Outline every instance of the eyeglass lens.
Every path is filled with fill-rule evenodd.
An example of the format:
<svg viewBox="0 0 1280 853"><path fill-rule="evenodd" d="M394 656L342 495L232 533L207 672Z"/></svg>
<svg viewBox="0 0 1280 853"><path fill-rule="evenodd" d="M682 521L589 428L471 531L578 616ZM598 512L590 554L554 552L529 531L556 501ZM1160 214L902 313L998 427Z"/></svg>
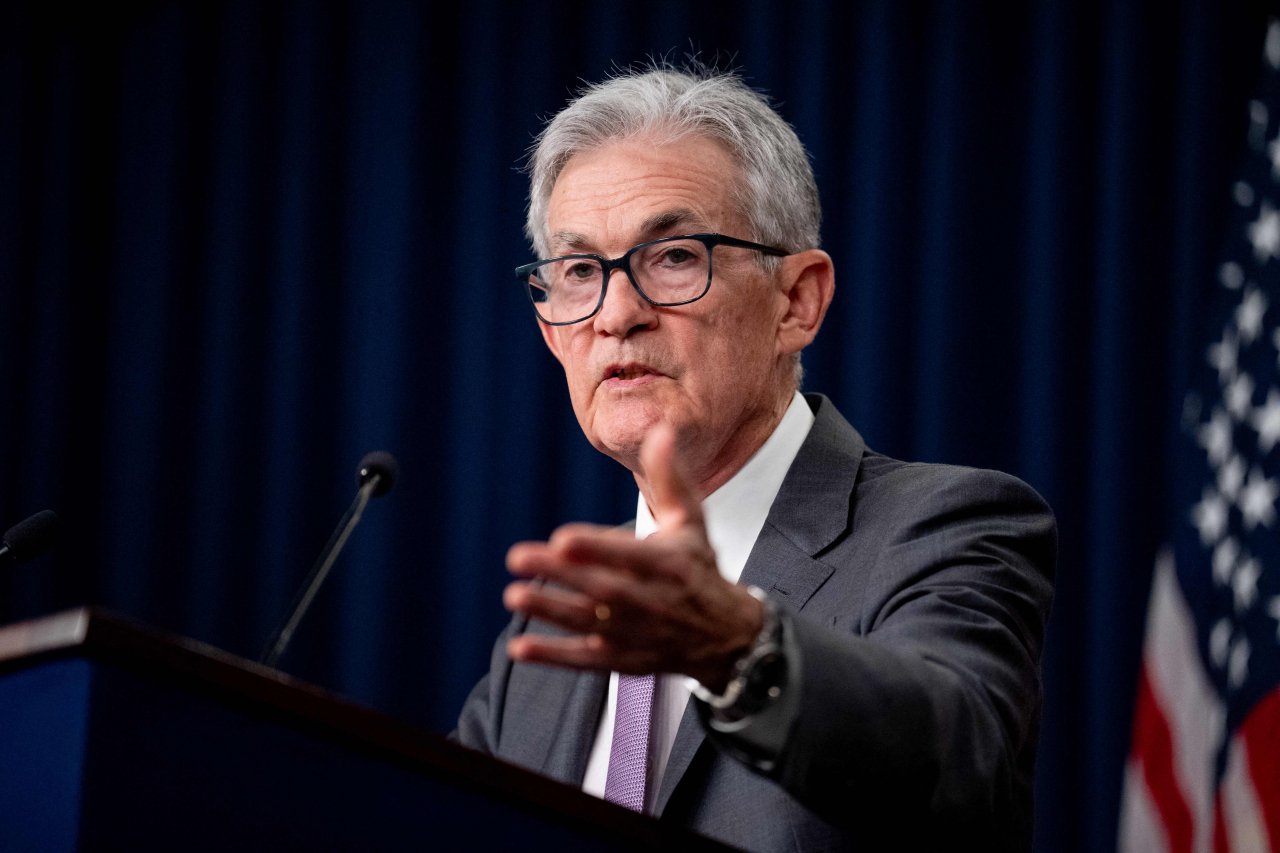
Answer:
<svg viewBox="0 0 1280 853"><path fill-rule="evenodd" d="M657 304L674 304L698 299L710 285L710 250L699 240L674 240L640 247L630 258L630 268L636 284L646 298ZM566 323L584 319L595 312L604 282L603 268L597 260L580 257L549 261L535 268L529 275L528 285L536 311L545 322Z"/></svg>

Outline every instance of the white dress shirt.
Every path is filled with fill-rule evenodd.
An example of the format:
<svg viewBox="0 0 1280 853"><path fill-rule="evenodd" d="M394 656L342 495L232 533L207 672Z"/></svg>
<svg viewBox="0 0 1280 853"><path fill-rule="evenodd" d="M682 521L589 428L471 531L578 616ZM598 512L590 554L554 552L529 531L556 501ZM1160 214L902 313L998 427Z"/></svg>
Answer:
<svg viewBox="0 0 1280 853"><path fill-rule="evenodd" d="M789 468L809 432L815 418L801 394L796 392L781 422L763 445L730 480L703 501L703 509L709 541L715 551L720 575L736 584ZM651 813L690 693L682 674L661 674L656 682L650 733L648 786L646 792L645 813ZM602 798L605 790L617 702L618 672L610 676L606 703L601 716L582 787L585 792ZM658 529L642 494L638 497L635 536L643 539Z"/></svg>

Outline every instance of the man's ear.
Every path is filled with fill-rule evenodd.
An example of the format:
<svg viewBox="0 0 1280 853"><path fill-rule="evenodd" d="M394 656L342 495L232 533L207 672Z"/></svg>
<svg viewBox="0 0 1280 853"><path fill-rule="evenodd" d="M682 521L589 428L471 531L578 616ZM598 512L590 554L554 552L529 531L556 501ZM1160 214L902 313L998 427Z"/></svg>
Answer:
<svg viewBox="0 0 1280 853"><path fill-rule="evenodd" d="M788 302L786 310L780 319L778 329L778 344L780 355L798 352L812 342L819 330L834 294L834 269L832 260L826 252L815 249L782 258L780 282Z"/></svg>
<svg viewBox="0 0 1280 853"><path fill-rule="evenodd" d="M535 320L537 323L545 344L558 361L563 365L563 360L559 344L560 344L559 337L556 333L560 327L551 326L539 320Z"/></svg>

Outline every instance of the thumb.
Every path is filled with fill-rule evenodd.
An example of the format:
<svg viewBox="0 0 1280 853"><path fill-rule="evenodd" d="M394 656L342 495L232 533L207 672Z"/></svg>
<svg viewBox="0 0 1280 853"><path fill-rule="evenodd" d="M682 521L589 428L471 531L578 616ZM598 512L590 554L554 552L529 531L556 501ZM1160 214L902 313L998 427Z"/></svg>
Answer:
<svg viewBox="0 0 1280 853"><path fill-rule="evenodd" d="M659 531L670 532L689 525L704 527L700 498L676 455L676 433L670 425L663 423L650 430L643 443L640 456L643 470L648 481L653 502L650 507Z"/></svg>

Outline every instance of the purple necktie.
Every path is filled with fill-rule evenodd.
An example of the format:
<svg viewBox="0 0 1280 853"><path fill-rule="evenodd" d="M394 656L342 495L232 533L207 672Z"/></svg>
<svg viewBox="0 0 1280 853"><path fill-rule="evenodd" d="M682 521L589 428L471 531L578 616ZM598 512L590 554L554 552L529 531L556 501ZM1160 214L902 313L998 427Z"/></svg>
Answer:
<svg viewBox="0 0 1280 853"><path fill-rule="evenodd" d="M645 801L648 751L655 681L655 675L630 675L620 674L615 719L604 796L606 800L637 812L643 811Z"/></svg>

